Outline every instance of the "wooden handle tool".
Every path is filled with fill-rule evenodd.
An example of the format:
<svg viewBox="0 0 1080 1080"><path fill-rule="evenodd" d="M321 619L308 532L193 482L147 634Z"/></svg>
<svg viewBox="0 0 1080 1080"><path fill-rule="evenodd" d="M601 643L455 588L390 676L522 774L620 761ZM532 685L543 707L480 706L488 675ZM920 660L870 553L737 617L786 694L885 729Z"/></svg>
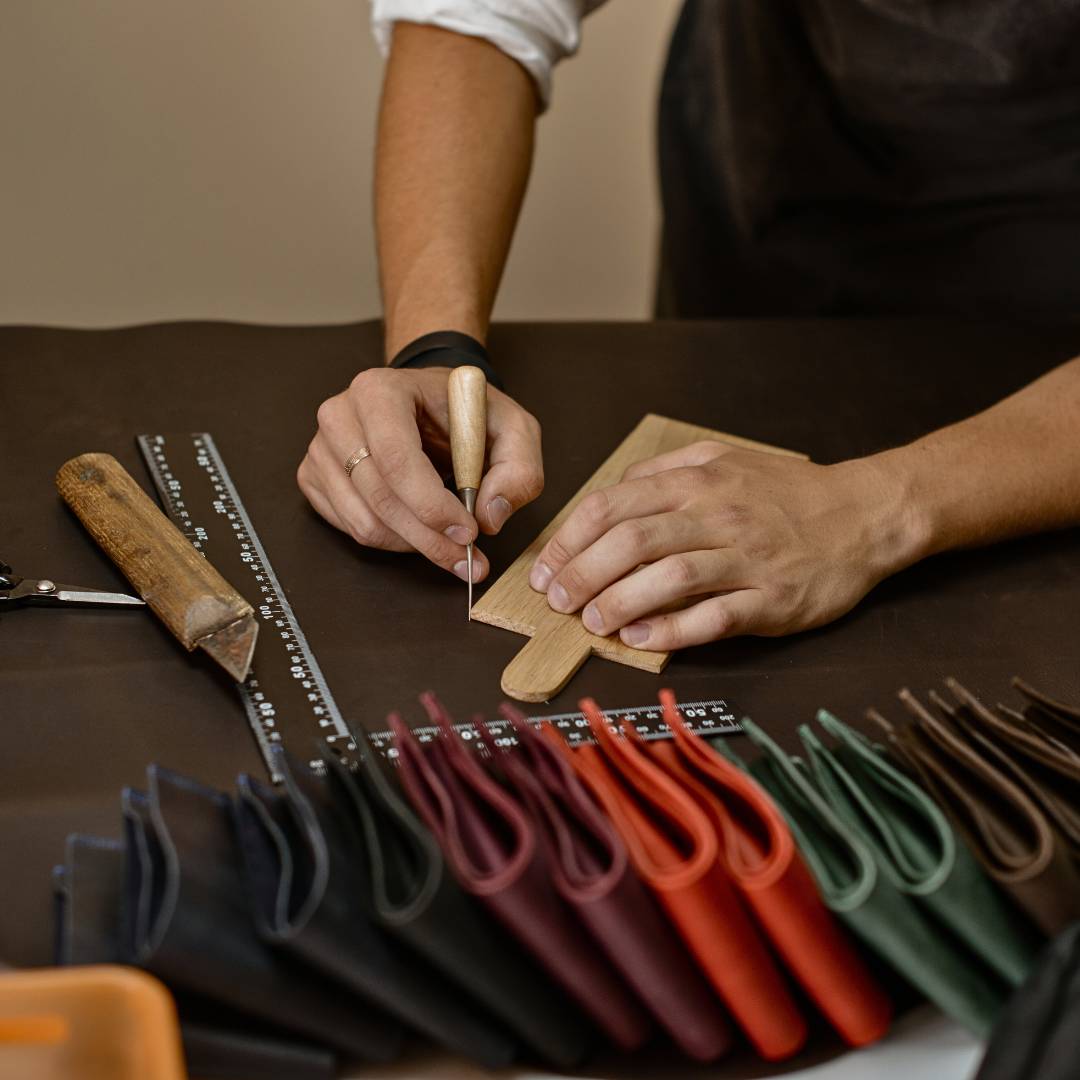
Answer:
<svg viewBox="0 0 1080 1080"><path fill-rule="evenodd" d="M125 575L140 596L188 651L201 647L237 681L243 681L249 671L258 630L252 607L209 563L162 512L113 456L103 453L87 453L65 462L56 475L56 488L98 544Z"/></svg>
<svg viewBox="0 0 1080 1080"><path fill-rule="evenodd" d="M473 366L462 366L452 370L449 377L448 395L450 440L455 486L468 512L474 515L477 493L481 482L486 451L487 421L487 390L486 377L480 368ZM470 542L467 548L468 600L467 618L471 618L473 587L473 546Z"/></svg>

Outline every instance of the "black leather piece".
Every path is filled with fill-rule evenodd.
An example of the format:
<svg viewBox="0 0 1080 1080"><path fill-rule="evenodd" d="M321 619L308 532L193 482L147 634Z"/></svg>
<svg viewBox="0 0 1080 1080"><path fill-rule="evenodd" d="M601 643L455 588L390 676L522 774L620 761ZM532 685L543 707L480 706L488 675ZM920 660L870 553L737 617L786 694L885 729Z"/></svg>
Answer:
<svg viewBox="0 0 1080 1080"><path fill-rule="evenodd" d="M189 1074L199 1080L332 1080L337 1076L337 1062L333 1052L317 1046L285 1041L259 1033L195 1022L182 1022L183 1046Z"/></svg>
<svg viewBox="0 0 1080 1080"><path fill-rule="evenodd" d="M569 1066L581 1056L585 1027L549 979L495 921L483 913L475 901L465 893L448 870L438 843L391 783L373 754L362 761L356 772L349 772L330 752L325 754L330 781L350 811L359 846L358 860L366 873L369 911L376 922L420 954L459 986L466 998L498 1019L535 1054L556 1065Z"/></svg>
<svg viewBox="0 0 1080 1080"><path fill-rule="evenodd" d="M148 793L125 791L123 802L128 854L121 944L127 958L159 977L173 989L194 992L338 1050L367 1059L385 1061L395 1057L401 1042L401 1025L359 997L318 977L273 949L260 939L251 916L236 850L230 800L224 795L156 765L147 770Z"/></svg>
<svg viewBox="0 0 1080 1080"><path fill-rule="evenodd" d="M56 925L56 965L118 963L120 958L120 917L125 853L123 844L117 841L80 834L71 834L65 842L65 862L53 871Z"/></svg>
<svg viewBox="0 0 1080 1080"><path fill-rule="evenodd" d="M336 1074L336 1056L324 1047L284 1039L277 1033L215 1003L181 994L176 1000L184 1051L189 1072L202 1080L328 1080ZM120 919L125 853L120 842L73 833L65 843L65 861L54 873L57 921L57 965L120 963Z"/></svg>
<svg viewBox="0 0 1080 1080"><path fill-rule="evenodd" d="M1079 921L1058 935L1045 950L1030 977L1011 997L995 1027L975 1080L1075 1080L1080 1072L1080 982L1080 925Z"/></svg>
<svg viewBox="0 0 1080 1080"><path fill-rule="evenodd" d="M248 873L256 923L264 938L366 998L442 1045L492 1068L506 1066L515 1055L516 1041L461 994L459 988L415 953L374 925L369 916L368 887L360 852L327 781L275 748L276 768L283 778L283 789L274 789L242 775L236 813L240 843Z"/></svg>

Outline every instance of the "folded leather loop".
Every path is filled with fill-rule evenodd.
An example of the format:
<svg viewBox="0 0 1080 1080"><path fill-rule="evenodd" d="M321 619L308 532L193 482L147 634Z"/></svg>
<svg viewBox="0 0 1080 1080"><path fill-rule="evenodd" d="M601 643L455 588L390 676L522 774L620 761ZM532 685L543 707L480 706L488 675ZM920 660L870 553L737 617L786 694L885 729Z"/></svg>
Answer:
<svg viewBox="0 0 1080 1080"><path fill-rule="evenodd" d="M1028 921L1020 917L985 874L967 847L958 840L943 812L918 784L896 768L867 739L822 709L817 718L821 727L840 742L831 752L805 727L799 730L827 798L833 793L835 810L851 815L851 824L862 829L885 872L893 874L900 888L914 896L977 957L1011 988L1020 984L1027 975L1041 942Z"/></svg>
<svg viewBox="0 0 1080 1080"><path fill-rule="evenodd" d="M878 867L874 852L859 831L849 826L815 787L804 761L785 753L762 729L745 717L741 722L743 731L764 753L748 770L769 790L787 817L800 849L817 880L826 904L878 955L948 1016L977 1031L986 1030L988 1014L998 997L984 1003L984 973L980 965L975 965L947 938L943 949L941 926L910 896L901 891ZM734 755L717 739L713 747L729 758Z"/></svg>
<svg viewBox="0 0 1080 1080"><path fill-rule="evenodd" d="M1080 1027L1076 1022L1080 1009L1080 923L1075 923L1061 934L1047 947L1027 982L1012 996L992 1034L975 1080L1075 1080L1080 1054Z"/></svg>
<svg viewBox="0 0 1080 1080"><path fill-rule="evenodd" d="M1076 798L1080 784L1063 769L1048 763L1039 755L1030 755L1015 744L1010 732L1016 725L1003 721L1000 727L985 722L986 714L995 722L999 719L983 707L976 711L964 704L955 707L931 691L930 698L947 717L957 734L988 762L994 765L1021 787L1043 812L1067 843L1074 857L1080 856L1080 801ZM1047 738L1033 729L1022 734L1043 741ZM1024 727L1028 723L1021 714L1012 714ZM1066 754L1071 754L1067 747L1061 747ZM1080 768L1080 754L1075 761Z"/></svg>
<svg viewBox="0 0 1080 1080"><path fill-rule="evenodd" d="M473 898L465 893L448 870L439 844L388 780L374 756L364 757L354 773L329 752L324 754L331 783L336 785L350 811L357 838L357 858L364 864L369 911L374 920L459 985L471 1008L485 1009L538 1055L550 1058L549 1047L564 1043L566 1026L581 1028L561 994L534 962L497 922L486 916Z"/></svg>
<svg viewBox="0 0 1080 1080"><path fill-rule="evenodd" d="M1007 744L1011 749L1031 761L1058 775L1073 785L1080 784L1080 754L1065 745L1049 739L1036 728L1027 727L1010 719L1007 713L1003 716L995 713L986 707L981 701L954 678L946 678L946 685L960 704L991 734Z"/></svg>
<svg viewBox="0 0 1080 1080"><path fill-rule="evenodd" d="M329 1050L311 1044L285 1040L252 1025L245 1017L230 1015L222 1007L181 994L175 996L188 1072L206 1080L277 1080L330 1080L336 1073L336 1058ZM125 854L124 845L117 841L75 834L67 838L64 863L54 877L63 894L57 910L60 916L56 962L60 965L118 963L121 959L119 929Z"/></svg>
<svg viewBox="0 0 1080 1080"><path fill-rule="evenodd" d="M714 1060L730 1049L732 1034L722 1009L666 919L632 867L622 839L566 761L535 729L518 709L506 703L499 710L513 727L518 745L500 753L483 726L479 729L496 766L533 816L556 889L577 914L612 963L683 1052L700 1061Z"/></svg>
<svg viewBox="0 0 1080 1080"><path fill-rule="evenodd" d="M324 980L265 944L256 931L240 870L229 799L221 793L153 764L147 771L148 795L125 791L123 802L128 857L123 926L123 947L128 959L162 978L171 988L204 995L239 1011L353 1055L372 1060L389 1060L398 1052L402 1027L362 998Z"/></svg>
<svg viewBox="0 0 1080 1080"><path fill-rule="evenodd" d="M584 745L571 751L557 731L549 727L544 732L561 749L599 799L624 840L638 873L653 891L705 975L760 1055L774 1061L794 1054L806 1040L807 1027L777 967L724 872L718 853L719 840L708 818L688 794L626 736L615 736L594 700L579 702L599 745Z"/></svg>
<svg viewBox="0 0 1080 1080"><path fill-rule="evenodd" d="M990 876L1000 884L1043 932L1053 936L1080 915L1080 875L1062 837L1050 824L1045 815L1022 788L982 756L942 720L927 711L909 691L902 691L900 697L916 722L892 735L890 743L910 762L929 791L945 809Z"/></svg>
<svg viewBox="0 0 1080 1080"><path fill-rule="evenodd" d="M1026 712L1033 721L1048 719L1055 725L1060 735L1069 740L1074 749L1080 747L1080 706L1074 706L1056 699L1038 690L1019 677L1013 677L1012 684L1029 702Z"/></svg>
<svg viewBox="0 0 1080 1080"><path fill-rule="evenodd" d="M275 770L283 778L283 790L272 789L241 775L236 810L238 832L250 883L255 922L265 939L347 987L442 1045L493 1068L505 1066L513 1058L516 1042L462 995L458 987L400 943L384 934L368 917L368 889L360 853L326 779L295 763L280 746L272 749Z"/></svg>
<svg viewBox="0 0 1080 1080"><path fill-rule="evenodd" d="M676 708L674 693L664 689L660 694L664 719L675 737L673 742L652 743L653 755L709 815L720 839L719 856L729 877L786 967L848 1044L859 1046L876 1040L887 1032L893 1014L890 1002L824 904L815 883L797 849L791 831L772 799L754 779L720 756L690 730Z"/></svg>
<svg viewBox="0 0 1080 1080"><path fill-rule="evenodd" d="M1006 987L958 941L950 931L921 900L876 834L881 829L888 830L890 826L882 813L875 811L878 820L872 824L864 823L858 810L848 804L845 794L830 772L819 767L808 771L819 793L838 817L864 841L873 853L879 872L890 885L908 899L922 917L913 927L923 931L913 939L939 963L930 978L939 971L943 977L934 998L947 1013L977 1035L986 1036L1006 997Z"/></svg>
<svg viewBox="0 0 1080 1080"><path fill-rule="evenodd" d="M54 871L55 911L57 920L55 961L59 966L118 963L120 959L120 919L125 853L122 842L81 834L70 834L65 841L65 863Z"/></svg>
<svg viewBox="0 0 1080 1080"><path fill-rule="evenodd" d="M556 895L530 820L513 799L487 776L460 741L444 711L430 693L420 699L432 720L441 728L442 736L421 745L397 713L388 718L398 752L402 783L419 814L435 835L459 883L494 915L534 957L586 1017L617 1039L631 1038L621 1019L633 1011L634 1001ZM588 1047L591 1031L586 1027L566 1027L561 1043L547 1048L548 1055L578 1061Z"/></svg>
<svg viewBox="0 0 1080 1080"><path fill-rule="evenodd" d="M455 801L459 829L446 852L466 888L484 899L585 1012L616 1046L627 1050L639 1048L648 1037L650 1025L645 1012L554 889L549 866L531 818L509 792L491 780L455 730L448 715L432 694L421 698L431 719L441 730L441 738L430 746L432 762Z"/></svg>

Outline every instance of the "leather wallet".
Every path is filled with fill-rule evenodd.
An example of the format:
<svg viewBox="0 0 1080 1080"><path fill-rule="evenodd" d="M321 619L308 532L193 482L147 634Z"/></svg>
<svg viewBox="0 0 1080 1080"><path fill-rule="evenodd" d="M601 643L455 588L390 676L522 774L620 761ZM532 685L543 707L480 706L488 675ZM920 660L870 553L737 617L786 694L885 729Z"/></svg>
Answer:
<svg viewBox="0 0 1080 1080"><path fill-rule="evenodd" d="M986 991L986 974L981 964L971 964L966 954L942 930L937 921L879 869L875 853L860 831L851 827L819 792L803 759L786 754L762 729L746 718L741 721L744 732L764 753L747 768L767 788L784 811L802 853L813 872L826 904L880 957L911 986L955 1020L978 1033L986 1033L1001 1001L999 993ZM719 752L738 762L727 745L716 739L711 744Z"/></svg>
<svg viewBox="0 0 1080 1080"><path fill-rule="evenodd" d="M121 941L125 957L159 977L175 991L197 994L316 1042L368 1060L390 1061L400 1049L402 1026L361 997L293 962L261 940L252 918L236 844L230 798L187 778L152 764L147 771L147 794L126 789L122 801L127 846Z"/></svg>
<svg viewBox="0 0 1080 1080"><path fill-rule="evenodd" d="M461 994L458 987L399 941L385 934L369 917L369 885L357 843L334 788L304 765L298 766L280 746L272 749L275 770L282 778L281 789L272 789L248 776L239 777L236 819L256 925L264 939L358 994L441 1045L492 1068L505 1066L514 1056L516 1044L510 1035Z"/></svg>
<svg viewBox="0 0 1080 1080"><path fill-rule="evenodd" d="M901 730L887 726L888 739L895 753L908 763L926 788L946 811L987 872L1046 935L1053 935L1080 916L1080 874L1065 842L1037 804L1013 779L978 752L946 721L930 713L910 692L902 692L900 697L916 721Z"/></svg>
<svg viewBox="0 0 1080 1080"><path fill-rule="evenodd" d="M269 1080L331 1080L337 1073L337 1060L331 1050L313 1044L282 1039L278 1033L257 1026L250 1019L224 1010L220 1005L182 994L175 995L187 1068L191 1075L208 1080L250 1080L255 1076ZM57 891L57 942L56 961L59 965L117 963L120 959L119 930L125 854L123 843L74 833L66 839L64 864L54 870L54 886Z"/></svg>
<svg viewBox="0 0 1080 1080"><path fill-rule="evenodd" d="M975 1080L1075 1080L1080 1062L1080 1026L1075 1022L1080 1013L1080 923L1075 923L1049 944L1028 980L1011 998L992 1034Z"/></svg>
<svg viewBox="0 0 1080 1080"><path fill-rule="evenodd" d="M621 837L565 759L513 706L505 705L500 710L513 729L518 744L503 752L497 749L481 727L493 766L530 812L557 892L579 917L615 967L676 1044L686 1055L701 1061L714 1060L730 1049L733 1035L722 1008L655 901L634 871Z"/></svg>
<svg viewBox="0 0 1080 1080"><path fill-rule="evenodd" d="M331 785L336 786L357 838L357 856L364 874L368 911L377 924L422 956L460 988L460 994L499 1021L534 1053L557 1064L569 1064L580 1052L581 1024L562 994L528 954L455 880L432 833L421 823L373 754L362 759L354 772L329 751L324 756Z"/></svg>
<svg viewBox="0 0 1080 1080"><path fill-rule="evenodd" d="M638 1047L648 1035L649 1021L641 1006L555 891L531 818L505 788L492 781L455 731L448 716L431 694L422 699L432 721L440 728L441 736L421 746L397 714L390 716L404 786L418 811L439 840L448 861L462 886L481 901L517 938L596 1027L621 1048Z"/></svg>
<svg viewBox="0 0 1080 1080"><path fill-rule="evenodd" d="M652 755L708 815L720 841L717 854L727 874L785 966L849 1045L864 1045L886 1034L892 1017L891 1004L824 903L782 815L765 790L755 780L716 753L705 741L693 734L677 710L673 692L665 690L659 694L665 721L675 740L651 744Z"/></svg>
<svg viewBox="0 0 1080 1080"><path fill-rule="evenodd" d="M820 789L836 811L861 831L874 850L880 867L914 898L1010 988L1024 980L1041 943L1027 919L1022 918L985 874L965 844L959 840L941 809L913 779L894 766L869 740L823 710L818 713L818 724L839 743L828 750L807 725L799 730Z"/></svg>
<svg viewBox="0 0 1080 1080"><path fill-rule="evenodd" d="M550 727L545 730L553 745L559 746L598 798L622 837L640 877L649 885L704 974L759 1054L772 1061L793 1055L805 1042L808 1027L783 977L725 873L719 855L719 841L709 819L689 795L652 760L642 746L625 735L615 735L595 702L588 698L580 703L598 743L570 750L560 734Z"/></svg>

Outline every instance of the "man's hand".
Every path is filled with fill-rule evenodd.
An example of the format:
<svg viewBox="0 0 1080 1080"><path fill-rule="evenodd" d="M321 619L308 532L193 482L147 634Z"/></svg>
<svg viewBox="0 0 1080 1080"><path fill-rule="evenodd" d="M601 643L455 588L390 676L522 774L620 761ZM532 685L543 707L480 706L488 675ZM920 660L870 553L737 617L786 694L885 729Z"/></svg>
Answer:
<svg viewBox="0 0 1080 1080"><path fill-rule="evenodd" d="M540 428L536 420L510 397L488 385L488 468L478 494L476 519L467 513L457 496L445 487L441 474L449 472L448 368L406 369L373 368L360 373L345 391L325 401L318 410L318 429L297 472L298 485L323 518L366 546L398 551L419 551L431 561L467 580L465 545L476 538L477 528L490 535L497 533L512 513L538 496L543 486ZM483 580L490 567L480 550L474 552L474 580ZM346 475L345 461L362 446L372 451Z"/></svg>
<svg viewBox="0 0 1080 1080"><path fill-rule="evenodd" d="M662 651L741 634L780 635L821 625L850 610L879 580L917 558L917 527L907 520L899 487L871 458L822 467L799 459L733 448L717 442L704 442L630 467L620 484L587 495L540 554L529 578L534 589L546 591L551 608L561 612L582 611L583 624L592 632L604 636L618 631L626 645Z"/></svg>

